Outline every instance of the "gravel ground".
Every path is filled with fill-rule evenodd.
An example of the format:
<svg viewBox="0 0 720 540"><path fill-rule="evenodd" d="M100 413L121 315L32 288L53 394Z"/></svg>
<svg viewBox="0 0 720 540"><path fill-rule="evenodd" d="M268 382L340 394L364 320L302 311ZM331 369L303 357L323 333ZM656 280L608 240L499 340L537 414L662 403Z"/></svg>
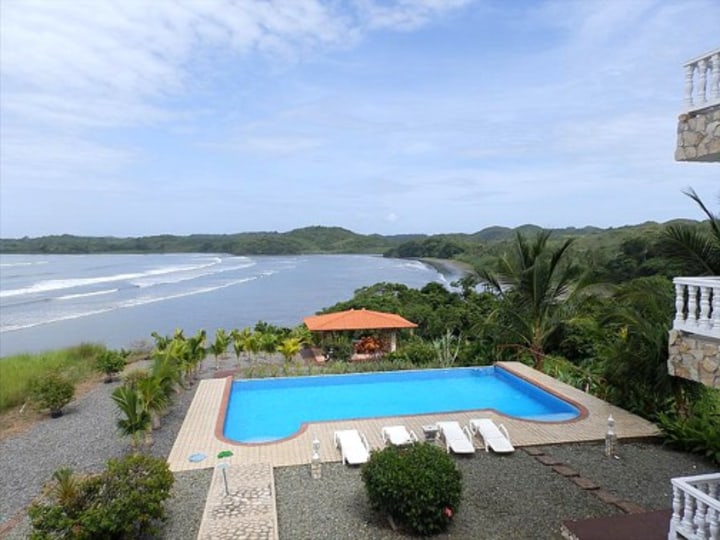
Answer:
<svg viewBox="0 0 720 540"><path fill-rule="evenodd" d="M63 416L56 419L48 419L37 424L24 434L0 442L0 526L30 504L40 491L43 485L49 481L54 471L62 467L69 467L78 472L97 472L104 469L108 459L122 456L128 451L129 440L121 437L116 428L118 413L109 394L122 383L114 382L109 384L101 384L65 408ZM176 395L169 413L162 418L162 427L152 433L155 441L149 452L153 455L164 458L168 456L194 394L193 387ZM25 519L21 525L12 530L8 538L26 538L29 525ZM209 480L202 495L203 502L209 485ZM208 376L212 373L207 369L202 376ZM182 490L182 482L177 489ZM183 517L181 512L178 519Z"/></svg>
<svg viewBox="0 0 720 540"><path fill-rule="evenodd" d="M611 515L621 513L615 506L602 502L524 452L519 451L508 457L479 452L473 457L455 459L463 474L463 502L448 533L439 538L486 539L558 538L562 520ZM56 469L68 465L77 471L93 472L103 469L108 458L123 456L129 444L117 434L115 406L109 396L119 383L99 386L69 406L62 418L40 422L25 434L0 442L0 526L29 504ZM353 538L378 540L409 537L390 529L385 519L369 509L358 469L332 463L323 465L323 479L311 481L307 466L275 468L275 477L280 538L284 540ZM618 459L604 458L602 444L555 445L541 448L544 452L563 461L581 474L615 495L650 509L669 508L672 477L718 471L710 463L697 456L672 451L652 443L620 443ZM176 473L172 499L166 503L168 519L161 538L169 540L196 538L212 473L208 470ZM194 393L193 389L178 394L170 412L163 420L163 427L154 433L155 441L150 453L163 458L168 455ZM9 539L26 538L30 527L25 519L8 534ZM213 372L208 368L202 376L210 376Z"/></svg>
<svg viewBox="0 0 720 540"><path fill-rule="evenodd" d="M560 539L560 525L563 520L608 516L622 513L615 505L605 503L522 451L518 451L509 457L479 452L472 458L455 458L463 476L463 502L447 534L437 537L464 539ZM336 464L326 464L323 469L323 479L310 481L308 467L275 468L275 476L280 534L280 539L395 539L409 537L391 530L387 522L369 508L359 470ZM544 447L545 453L564 461L585 477L591 479L615 495L650 509L670 507L670 477L714 471L709 463L696 456L675 452L651 443L634 443L620 446L620 459L608 459L603 454L603 444L556 445Z"/></svg>

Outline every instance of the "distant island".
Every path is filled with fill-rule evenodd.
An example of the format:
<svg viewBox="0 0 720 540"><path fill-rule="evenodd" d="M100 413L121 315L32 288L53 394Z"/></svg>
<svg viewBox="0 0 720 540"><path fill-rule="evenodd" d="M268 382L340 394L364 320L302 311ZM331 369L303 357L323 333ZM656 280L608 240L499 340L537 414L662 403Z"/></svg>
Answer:
<svg viewBox="0 0 720 540"><path fill-rule="evenodd" d="M486 228L472 234L458 233L434 235L412 234L386 236L377 234L363 235L339 227L312 226L284 232L248 232L233 234L196 234L184 236L164 235L125 238L77 236L64 234L31 238L0 239L0 254L89 254L112 253L225 253L235 255L357 254L382 254L387 257L452 259L477 253L479 249L489 249L510 239L518 232L530 235L541 230L539 226L529 224L514 228L495 226ZM663 224L653 222L608 229L593 227L552 229L554 238L574 237L592 243L615 243L624 237L655 235L668 224L682 222L690 224L698 224L691 220L677 220Z"/></svg>

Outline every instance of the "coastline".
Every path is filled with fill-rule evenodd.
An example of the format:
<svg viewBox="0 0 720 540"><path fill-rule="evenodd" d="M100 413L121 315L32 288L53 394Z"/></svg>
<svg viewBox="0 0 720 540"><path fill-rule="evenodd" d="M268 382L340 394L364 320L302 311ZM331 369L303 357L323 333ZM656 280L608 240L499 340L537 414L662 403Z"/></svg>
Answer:
<svg viewBox="0 0 720 540"><path fill-rule="evenodd" d="M451 259L444 259L425 257L415 259L437 270L441 275L447 279L450 278L454 279L463 277L475 273L473 266L468 263Z"/></svg>

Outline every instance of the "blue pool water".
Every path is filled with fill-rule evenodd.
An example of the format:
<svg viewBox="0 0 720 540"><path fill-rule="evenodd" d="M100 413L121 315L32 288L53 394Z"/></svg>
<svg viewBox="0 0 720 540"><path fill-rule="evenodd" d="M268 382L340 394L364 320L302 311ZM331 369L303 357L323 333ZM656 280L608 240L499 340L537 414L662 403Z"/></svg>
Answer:
<svg viewBox="0 0 720 540"><path fill-rule="evenodd" d="M494 409L509 416L538 421L562 421L576 418L580 413L576 407L503 369L491 367L394 372L237 381L233 382L224 424L224 437L234 441L244 443L268 442L288 437L297 432L304 423L322 421L488 409Z"/></svg>

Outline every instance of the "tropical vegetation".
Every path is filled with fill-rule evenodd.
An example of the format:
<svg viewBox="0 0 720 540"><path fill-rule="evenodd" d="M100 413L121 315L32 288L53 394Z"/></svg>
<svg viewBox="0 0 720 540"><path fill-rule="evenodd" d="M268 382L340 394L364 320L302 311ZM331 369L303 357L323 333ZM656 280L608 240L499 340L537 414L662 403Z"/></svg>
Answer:
<svg viewBox="0 0 720 540"><path fill-rule="evenodd" d="M67 468L60 469L53 474L53 482L48 485L43 496L29 507L29 515L33 529L30 538L37 540L56 538L91 539L102 538L114 539L131 538L151 538L158 530L158 526L165 515L164 502L169 496L174 479L165 460L138 454L108 461L106 470L96 475L78 476Z"/></svg>
<svg viewBox="0 0 720 540"><path fill-rule="evenodd" d="M48 409L52 418L56 418L63 415L62 409L71 402L75 392L75 388L72 382L57 373L53 373L31 381L30 388L30 400L40 409Z"/></svg>
<svg viewBox="0 0 720 540"><path fill-rule="evenodd" d="M96 369L105 375L105 383L111 383L116 375L122 371L126 364L126 357L129 355L129 351L106 350L99 354L96 360Z"/></svg>
<svg viewBox="0 0 720 540"><path fill-rule="evenodd" d="M64 349L36 354L21 354L5 357L0 360L0 413L12 408L21 406L28 400L30 393L30 386L32 381L41 379L53 373L60 374L67 380L76 385L96 377L94 366L97 357L105 350L104 346L93 344L81 344L81 345Z"/></svg>

